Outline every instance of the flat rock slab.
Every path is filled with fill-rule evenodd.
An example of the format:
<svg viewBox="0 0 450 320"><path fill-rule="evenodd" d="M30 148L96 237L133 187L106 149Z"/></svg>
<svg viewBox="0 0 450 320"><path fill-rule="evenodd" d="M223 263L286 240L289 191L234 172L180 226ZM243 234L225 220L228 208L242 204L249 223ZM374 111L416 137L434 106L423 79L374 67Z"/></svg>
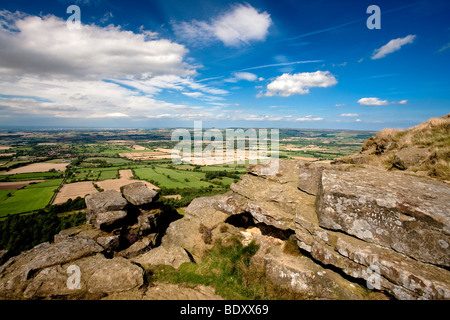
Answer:
<svg viewBox="0 0 450 320"><path fill-rule="evenodd" d="M179 285L163 283L158 283L157 285L150 287L144 295L143 300L223 300L223 298L215 293L215 289L211 287L200 285L193 288L184 287Z"/></svg>
<svg viewBox="0 0 450 320"><path fill-rule="evenodd" d="M450 299L450 273L445 269L410 258L389 248L369 243L342 232L325 229L319 226L316 214L312 215L307 212L299 213L296 217L296 236L299 247L306 251L310 252L311 256L325 265L332 265L340 269L351 277L363 279L369 281L373 279L377 280L374 288L384 291L399 299Z"/></svg>
<svg viewBox="0 0 450 320"><path fill-rule="evenodd" d="M158 193L155 191L147 188L146 184L142 182L136 182L121 187L120 189L122 194L130 203L134 205L139 206L151 203Z"/></svg>
<svg viewBox="0 0 450 320"><path fill-rule="evenodd" d="M169 247L160 246L149 251L136 257L130 260L144 267L146 267L153 265L169 265L177 269L181 264L191 262L187 253L183 248L175 246Z"/></svg>
<svg viewBox="0 0 450 320"><path fill-rule="evenodd" d="M66 263L88 256L93 255L104 250L98 243L91 239L75 238L77 237L63 240L55 244L43 243L8 260L4 265L0 267L0 295L14 295L22 291L28 280L35 274L41 270L49 267Z"/></svg>
<svg viewBox="0 0 450 320"><path fill-rule="evenodd" d="M81 295L86 293L95 294L106 294L131 290L142 286L144 282L144 270L126 259L120 258L107 259L101 254L96 255L77 260L67 264L59 265L43 269L34 278L29 281L24 293L24 297L29 298L48 298L62 296L72 296ZM67 286L68 278L71 274L70 270L75 270L70 268L75 268L79 270L80 280L79 288L75 288Z"/></svg>
<svg viewBox="0 0 450 320"><path fill-rule="evenodd" d="M270 161L266 163L252 165L247 168L247 170L250 174L273 181L280 183L294 182L295 183L297 182L299 173L301 168L305 163L301 161L285 160L279 160L277 161Z"/></svg>
<svg viewBox="0 0 450 320"><path fill-rule="evenodd" d="M421 261L446 267L450 266L450 188L447 184L424 178L398 173L388 172L370 168L353 168L347 171L323 170L316 202L316 210L320 226L324 228L342 231L365 241L387 247Z"/></svg>

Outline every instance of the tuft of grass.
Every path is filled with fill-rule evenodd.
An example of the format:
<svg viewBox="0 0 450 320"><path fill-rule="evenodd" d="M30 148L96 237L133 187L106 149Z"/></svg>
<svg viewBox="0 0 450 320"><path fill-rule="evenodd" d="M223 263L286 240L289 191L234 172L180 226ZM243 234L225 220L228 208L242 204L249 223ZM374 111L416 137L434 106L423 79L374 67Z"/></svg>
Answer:
<svg viewBox="0 0 450 320"><path fill-rule="evenodd" d="M291 299L304 299L305 297L299 294L280 287L274 284L267 279L264 268L251 263L251 258L257 251L259 247L254 241L247 246L243 246L237 237L231 238L228 245L223 245L220 240L216 242L212 248L207 252L203 260L199 263L184 263L177 270L169 266L154 266L147 270L149 283L156 282L166 282L191 287L198 285L204 285L214 287L217 294L227 299L236 300L259 300L268 299L272 300Z"/></svg>
<svg viewBox="0 0 450 320"><path fill-rule="evenodd" d="M284 244L283 251L284 253L296 256L301 256L303 255L301 252L296 240L292 237L287 240L286 240Z"/></svg>

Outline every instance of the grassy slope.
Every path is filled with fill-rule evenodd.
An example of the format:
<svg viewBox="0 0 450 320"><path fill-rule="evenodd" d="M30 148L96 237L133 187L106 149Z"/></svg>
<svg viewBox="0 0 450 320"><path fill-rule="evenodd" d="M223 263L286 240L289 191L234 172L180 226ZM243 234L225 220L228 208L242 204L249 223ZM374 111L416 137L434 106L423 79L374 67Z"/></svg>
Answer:
<svg viewBox="0 0 450 320"><path fill-rule="evenodd" d="M350 163L359 163L375 165L391 170L398 159L396 155L401 149L415 148L423 149L426 155L422 160L411 166L407 167L407 170L413 172L422 172L427 175L442 180L450 180L450 114L440 118L433 118L412 128L405 130L384 129L375 136L370 138L364 143L360 152L344 158L343 160Z"/></svg>

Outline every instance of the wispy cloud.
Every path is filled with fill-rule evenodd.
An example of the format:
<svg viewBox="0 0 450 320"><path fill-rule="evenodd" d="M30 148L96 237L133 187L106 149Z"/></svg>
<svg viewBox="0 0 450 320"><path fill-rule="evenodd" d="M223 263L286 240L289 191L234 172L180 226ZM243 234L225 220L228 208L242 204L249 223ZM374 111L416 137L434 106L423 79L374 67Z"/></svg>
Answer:
<svg viewBox="0 0 450 320"><path fill-rule="evenodd" d="M362 17L364 18L357 19L337 25L322 29L316 30L309 32L293 37L285 39L283 40L286 41L295 40L306 37L314 35L331 31L339 29L353 24L360 23L366 20L368 18L366 17ZM420 5L420 1L419 3L415 3L392 9L384 11L383 10L383 15L387 14L406 9L406 8L413 7L419 5Z"/></svg>
<svg viewBox="0 0 450 320"><path fill-rule="evenodd" d="M260 69L265 68L276 67L293 65L298 64L315 63L319 63L324 61L322 60L304 60L302 61L286 62L282 63L270 64L263 65L242 69L239 71L244 71Z"/></svg>
<svg viewBox="0 0 450 320"><path fill-rule="evenodd" d="M314 117L311 115L307 115L307 116L294 119L297 121L321 121L325 119L321 117Z"/></svg>
<svg viewBox="0 0 450 320"><path fill-rule="evenodd" d="M359 115L360 114L352 113L344 113L339 115L342 117L358 117Z"/></svg>
<svg viewBox="0 0 450 320"><path fill-rule="evenodd" d="M440 53L445 51L446 50L450 48L450 42L446 44L441 47L438 51Z"/></svg>
<svg viewBox="0 0 450 320"><path fill-rule="evenodd" d="M241 80L244 80L252 82L258 80L258 76L255 74L247 72L233 72L232 77L225 79L226 82L230 82L232 83L237 82Z"/></svg>
<svg viewBox="0 0 450 320"><path fill-rule="evenodd" d="M387 44L377 49L375 49L371 58L372 60L379 59L386 57L388 54L392 53L401 49L401 47L407 44L413 43L416 37L416 35L409 35L403 38L399 38L390 40Z"/></svg>

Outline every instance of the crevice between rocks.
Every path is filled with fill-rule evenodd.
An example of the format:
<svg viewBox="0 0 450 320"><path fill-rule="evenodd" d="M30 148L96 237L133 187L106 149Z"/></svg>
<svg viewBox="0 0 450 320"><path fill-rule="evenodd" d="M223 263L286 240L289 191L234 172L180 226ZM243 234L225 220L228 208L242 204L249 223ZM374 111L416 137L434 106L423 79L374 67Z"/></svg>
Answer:
<svg viewBox="0 0 450 320"><path fill-rule="evenodd" d="M260 222L256 223L252 215L248 212L244 212L244 213L232 215L225 220L225 222L239 228L248 229L246 228L254 227L258 228L261 232L261 234L274 237L284 241L290 238L295 232L290 229L285 230Z"/></svg>
<svg viewBox="0 0 450 320"><path fill-rule="evenodd" d="M333 229L325 227L319 225L319 227L325 230L332 232L334 232L362 241L365 243L387 250L391 250L397 254L398 254L405 258L408 258L422 264L443 269L447 271L450 271L450 267L445 266L422 261L414 257L401 252L390 246L387 246L372 242L369 242L354 235L348 233L343 230L339 229ZM311 235L312 235L312 233L308 231Z"/></svg>

